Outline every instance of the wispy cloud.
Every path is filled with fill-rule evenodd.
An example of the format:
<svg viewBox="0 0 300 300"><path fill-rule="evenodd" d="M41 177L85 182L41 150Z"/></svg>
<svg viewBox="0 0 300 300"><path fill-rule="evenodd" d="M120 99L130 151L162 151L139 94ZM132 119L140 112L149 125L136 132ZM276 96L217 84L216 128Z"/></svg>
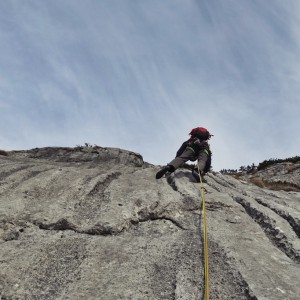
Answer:
<svg viewBox="0 0 300 300"><path fill-rule="evenodd" d="M10 130L3 132L0 139L1 147L7 149L20 149L51 145L73 146L87 142L104 146L121 147L141 153L147 161L159 164L168 163L193 126L204 126L211 130L215 136L211 141L214 154L214 169L237 168L243 164L257 163L271 157L285 157L298 155L300 146L298 112L300 107L299 90L300 6L297 1L272 1L272 5L262 0L251 1L229 0L183 1L99 1L89 0L84 2L76 0L16 1L0 2L0 125Z"/></svg>

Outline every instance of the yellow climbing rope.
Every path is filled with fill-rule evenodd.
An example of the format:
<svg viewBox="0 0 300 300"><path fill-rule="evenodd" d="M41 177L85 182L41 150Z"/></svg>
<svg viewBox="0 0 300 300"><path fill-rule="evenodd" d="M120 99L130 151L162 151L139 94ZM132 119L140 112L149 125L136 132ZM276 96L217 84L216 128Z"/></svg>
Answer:
<svg viewBox="0 0 300 300"><path fill-rule="evenodd" d="M199 161L197 161L198 171L199 176L200 180L201 195L202 201L203 222L204 228L204 259L205 263L204 267L204 271L205 291L205 300L209 300L209 280L208 261L208 244L207 231L206 214L205 201L204 192L204 188L200 171L199 165Z"/></svg>

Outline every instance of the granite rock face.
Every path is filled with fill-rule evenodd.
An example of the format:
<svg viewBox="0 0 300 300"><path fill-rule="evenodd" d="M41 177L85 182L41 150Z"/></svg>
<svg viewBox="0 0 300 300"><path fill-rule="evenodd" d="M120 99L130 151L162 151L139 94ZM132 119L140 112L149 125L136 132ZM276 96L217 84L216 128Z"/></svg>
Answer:
<svg viewBox="0 0 300 300"><path fill-rule="evenodd" d="M270 187L274 187L279 186L285 190L296 191L300 191L300 162L296 163L286 162L285 163L281 163L273 165L269 167L262 171L257 172L255 176L260 177L265 184Z"/></svg>
<svg viewBox="0 0 300 300"><path fill-rule="evenodd" d="M122 149L94 147L77 147L73 148L45 148L8 152L8 156L0 154L0 299L99 299L103 300L130 299L139 300L150 299L181 300L204 299L203 222L200 187L187 168L156 181L155 175L159 167L144 162L141 155ZM296 191L272 190L258 187L245 178L239 180L227 175L208 173L204 184L207 215L209 250L209 278L211 299L300 299L300 193ZM266 178L299 184L299 166L289 166L289 172L280 174L260 174Z"/></svg>

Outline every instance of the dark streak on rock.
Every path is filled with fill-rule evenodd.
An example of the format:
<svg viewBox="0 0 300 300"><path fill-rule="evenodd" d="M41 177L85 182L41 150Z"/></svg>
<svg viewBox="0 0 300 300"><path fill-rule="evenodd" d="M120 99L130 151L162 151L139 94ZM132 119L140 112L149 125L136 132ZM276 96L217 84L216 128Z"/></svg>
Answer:
<svg viewBox="0 0 300 300"><path fill-rule="evenodd" d="M267 203L258 198L255 198L256 201L260 204L272 210L273 211L288 222L295 232L298 237L300 238L300 220L292 216L287 212L274 207L273 207Z"/></svg>
<svg viewBox="0 0 300 300"><path fill-rule="evenodd" d="M262 228L266 235L273 244L284 253L291 259L297 263L300 263L300 255L293 247L289 242L287 237L284 233L277 229L275 225L276 221L267 216L263 213L254 207L248 202L244 199L240 197L233 197L233 200L242 205L250 217Z"/></svg>
<svg viewBox="0 0 300 300"><path fill-rule="evenodd" d="M99 192L103 193L105 189L109 186L112 181L118 178L121 174L120 172L116 172L116 173L109 174L104 180L105 181L100 181L96 183L92 190L88 193L88 196L92 196L98 193Z"/></svg>

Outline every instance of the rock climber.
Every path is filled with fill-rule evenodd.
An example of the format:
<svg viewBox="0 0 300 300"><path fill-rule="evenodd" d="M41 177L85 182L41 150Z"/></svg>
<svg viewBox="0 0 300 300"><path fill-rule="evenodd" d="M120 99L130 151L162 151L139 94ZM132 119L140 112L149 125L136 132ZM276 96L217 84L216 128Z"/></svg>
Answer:
<svg viewBox="0 0 300 300"><path fill-rule="evenodd" d="M198 158L198 165L201 176L203 176L209 171L211 164L211 154L210 147L208 141L212 136L206 128L200 127L192 129L190 133L189 132L190 138L184 142L177 152L175 158L169 163L156 173L156 179L160 179L162 177L168 172L172 173L178 168L188 161L196 161Z"/></svg>

